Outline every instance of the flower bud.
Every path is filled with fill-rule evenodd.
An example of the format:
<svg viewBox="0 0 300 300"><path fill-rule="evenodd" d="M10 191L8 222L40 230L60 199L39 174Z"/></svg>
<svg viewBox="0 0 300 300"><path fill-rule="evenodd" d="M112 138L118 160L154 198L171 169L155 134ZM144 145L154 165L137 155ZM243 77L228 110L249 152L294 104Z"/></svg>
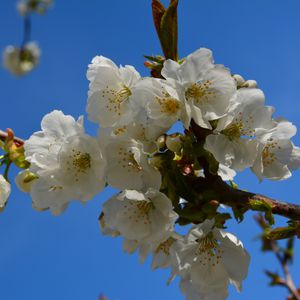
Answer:
<svg viewBox="0 0 300 300"><path fill-rule="evenodd" d="M237 87L243 87L241 86L245 83L245 79L241 76L242 75L236 74L234 75L233 76L234 80L236 81Z"/></svg>
<svg viewBox="0 0 300 300"><path fill-rule="evenodd" d="M257 88L258 86L256 81L254 80L248 80L246 81L245 81L243 85L240 87L251 88Z"/></svg>
<svg viewBox="0 0 300 300"><path fill-rule="evenodd" d="M160 151L164 151L166 147L166 135L164 134L162 135L161 136L157 138L156 142L157 146Z"/></svg>
<svg viewBox="0 0 300 300"><path fill-rule="evenodd" d="M166 145L168 149L176 153L180 153L181 148L182 150L182 146L181 135L179 134L173 134L166 137Z"/></svg>
<svg viewBox="0 0 300 300"><path fill-rule="evenodd" d="M34 180L38 178L36 174L33 173L28 170L24 170L20 172L19 172L15 179L15 182L17 186L21 191L26 193L29 192L30 192L31 185Z"/></svg>

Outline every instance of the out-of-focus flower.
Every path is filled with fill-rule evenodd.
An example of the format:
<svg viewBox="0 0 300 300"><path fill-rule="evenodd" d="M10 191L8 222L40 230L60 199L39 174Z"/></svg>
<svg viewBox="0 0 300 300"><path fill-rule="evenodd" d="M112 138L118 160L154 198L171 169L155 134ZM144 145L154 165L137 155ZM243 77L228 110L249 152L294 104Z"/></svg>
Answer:
<svg viewBox="0 0 300 300"><path fill-rule="evenodd" d="M7 46L4 51L3 56L3 63L6 69L11 73L16 76L21 76L33 70L38 63L39 63L41 51L36 42L30 42L26 44L25 43L24 47L20 48L13 46Z"/></svg>
<svg viewBox="0 0 300 300"><path fill-rule="evenodd" d="M53 3L53 1L51 0L22 0L17 3L17 9L20 15L25 16L33 12L40 14L44 14L49 8Z"/></svg>

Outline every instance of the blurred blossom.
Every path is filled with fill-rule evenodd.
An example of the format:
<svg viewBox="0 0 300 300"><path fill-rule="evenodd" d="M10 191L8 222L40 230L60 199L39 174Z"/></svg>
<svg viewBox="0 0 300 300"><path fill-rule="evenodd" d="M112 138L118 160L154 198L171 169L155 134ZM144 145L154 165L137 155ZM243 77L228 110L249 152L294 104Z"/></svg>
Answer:
<svg viewBox="0 0 300 300"><path fill-rule="evenodd" d="M34 69L37 64L39 63L40 57L41 52L39 47L36 42L31 42L24 45L24 47L20 48L11 45L6 47L3 54L3 63L6 69L14 75L17 76L21 76L29 72Z"/></svg>
<svg viewBox="0 0 300 300"><path fill-rule="evenodd" d="M53 1L51 0L22 0L17 3L17 9L20 15L25 16L32 12L35 12L39 14L44 14L49 8L53 3Z"/></svg>

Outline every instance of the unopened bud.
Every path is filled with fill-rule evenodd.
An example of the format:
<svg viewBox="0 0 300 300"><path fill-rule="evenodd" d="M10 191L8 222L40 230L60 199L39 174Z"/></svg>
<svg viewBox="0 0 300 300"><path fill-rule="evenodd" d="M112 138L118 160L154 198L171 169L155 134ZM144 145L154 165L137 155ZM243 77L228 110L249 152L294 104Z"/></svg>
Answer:
<svg viewBox="0 0 300 300"><path fill-rule="evenodd" d="M258 86L256 81L254 80L247 80L242 86L242 87L249 88L257 88L257 86Z"/></svg>
<svg viewBox="0 0 300 300"><path fill-rule="evenodd" d="M212 200L208 203L213 207L218 207L220 203L218 203L220 202L216 200Z"/></svg>
<svg viewBox="0 0 300 300"><path fill-rule="evenodd" d="M26 193L26 192L30 192L31 185L34 180L38 178L38 176L28 170L24 170L24 171L19 172L15 179L15 182L18 188L22 191Z"/></svg>
<svg viewBox="0 0 300 300"><path fill-rule="evenodd" d="M236 81L237 87L241 87L245 82L245 80L241 75L237 74L233 75L234 80Z"/></svg>
<svg viewBox="0 0 300 300"><path fill-rule="evenodd" d="M159 150L162 151L166 149L166 135L164 134L157 138L156 143Z"/></svg>
<svg viewBox="0 0 300 300"><path fill-rule="evenodd" d="M173 134L166 137L166 145L168 149L176 153L180 153L181 148L182 150L182 146L181 135L179 134Z"/></svg>

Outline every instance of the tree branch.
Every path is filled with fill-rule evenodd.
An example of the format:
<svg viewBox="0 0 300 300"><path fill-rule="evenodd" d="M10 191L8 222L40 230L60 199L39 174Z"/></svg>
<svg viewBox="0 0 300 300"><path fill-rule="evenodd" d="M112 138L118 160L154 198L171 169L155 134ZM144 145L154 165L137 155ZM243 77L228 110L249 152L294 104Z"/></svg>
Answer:
<svg viewBox="0 0 300 300"><path fill-rule="evenodd" d="M269 206L273 214L274 214L286 217L292 219L296 221L300 221L300 206L295 204L280 201L270 198L266 196L233 188L223 181L221 177L217 176L211 176L210 178L206 178L192 177L188 179L197 193L201 194L205 190L210 190L216 198L210 200L216 200L223 204L240 209L246 211L248 210L261 211L260 207L256 207L257 202L263 202Z"/></svg>

